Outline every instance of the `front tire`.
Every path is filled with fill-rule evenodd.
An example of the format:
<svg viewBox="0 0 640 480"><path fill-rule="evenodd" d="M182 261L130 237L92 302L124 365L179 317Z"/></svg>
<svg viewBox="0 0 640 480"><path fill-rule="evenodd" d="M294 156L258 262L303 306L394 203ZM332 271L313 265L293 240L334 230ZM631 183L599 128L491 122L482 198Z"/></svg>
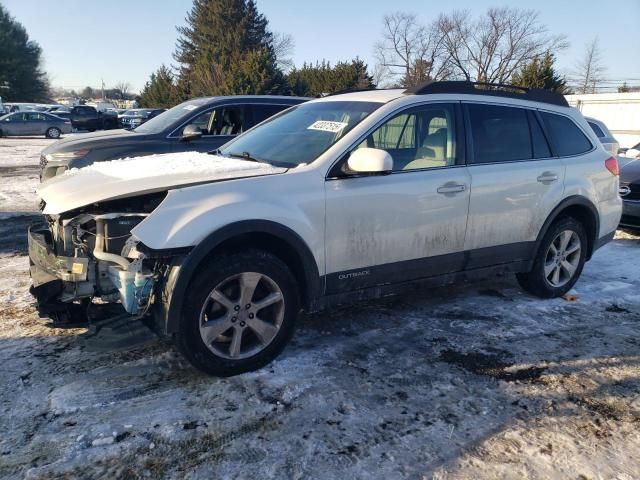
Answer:
<svg viewBox="0 0 640 480"><path fill-rule="evenodd" d="M533 268L530 272L517 274L517 279L521 287L526 291L541 298L550 298L559 297L571 290L579 278L585 264L588 245L586 232L583 224L571 217L562 217L553 223L543 238L535 257Z"/></svg>
<svg viewBox="0 0 640 480"><path fill-rule="evenodd" d="M243 253L221 255L203 265L201 271L190 284L176 337L176 344L183 355L197 368L211 375L226 377L261 368L280 354L292 336L300 308L299 294L295 278L285 263L269 253L257 250L250 250Z"/></svg>
<svg viewBox="0 0 640 480"><path fill-rule="evenodd" d="M61 135L61 130L55 127L52 127L46 130L45 134L46 138L55 139L59 139Z"/></svg>

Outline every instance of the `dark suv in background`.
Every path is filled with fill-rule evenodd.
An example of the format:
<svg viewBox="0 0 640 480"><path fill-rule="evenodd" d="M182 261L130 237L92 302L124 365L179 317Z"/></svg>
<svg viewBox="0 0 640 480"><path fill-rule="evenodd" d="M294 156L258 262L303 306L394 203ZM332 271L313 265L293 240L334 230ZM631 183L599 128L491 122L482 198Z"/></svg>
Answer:
<svg viewBox="0 0 640 480"><path fill-rule="evenodd" d="M72 107L69 111L56 111L52 113L61 118L71 121L72 127L79 130L87 130L91 132L98 130L118 129L118 122L117 115L107 112L102 112L91 106L81 105Z"/></svg>
<svg viewBox="0 0 640 480"><path fill-rule="evenodd" d="M98 132L70 138L54 143L42 152L40 162L41 169L40 176L41 181L45 181L71 168L81 168L96 162L138 156L187 151L207 152L218 148L237 135L277 113L292 106L307 101L307 98L286 96L230 96L226 97L206 97L189 100L170 109L132 130L121 130Z"/></svg>
<svg viewBox="0 0 640 480"><path fill-rule="evenodd" d="M121 127L127 129L134 129L151 119L166 111L166 109L158 108L142 108L140 109L130 109L118 116L118 119Z"/></svg>

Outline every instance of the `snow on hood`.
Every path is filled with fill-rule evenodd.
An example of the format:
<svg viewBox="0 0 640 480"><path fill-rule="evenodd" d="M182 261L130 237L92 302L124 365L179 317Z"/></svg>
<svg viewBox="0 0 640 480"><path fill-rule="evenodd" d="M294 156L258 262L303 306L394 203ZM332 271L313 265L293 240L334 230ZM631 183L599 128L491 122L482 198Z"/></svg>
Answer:
<svg viewBox="0 0 640 480"><path fill-rule="evenodd" d="M99 162L83 168L69 170L63 174L48 181L39 187L38 194L46 203L44 214L57 214L97 202L175 188L177 187L223 180L281 173L287 169L265 164L195 152L183 152L121 159L105 162Z"/></svg>

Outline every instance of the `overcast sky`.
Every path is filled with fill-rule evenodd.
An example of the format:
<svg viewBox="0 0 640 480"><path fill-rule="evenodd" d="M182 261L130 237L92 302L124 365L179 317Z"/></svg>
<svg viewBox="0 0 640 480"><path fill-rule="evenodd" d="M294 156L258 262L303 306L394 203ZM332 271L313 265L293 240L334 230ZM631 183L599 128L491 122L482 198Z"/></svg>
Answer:
<svg viewBox="0 0 640 480"><path fill-rule="evenodd" d="M557 56L562 73L569 73L594 35L599 37L608 79L640 85L640 0L614 0L607 2L568 0L539 0L535 2L468 0L431 1L427 0L404 0L398 3L384 0L324 0L320 2L293 0L257 0L259 10L267 16L272 30L291 34L295 40L294 60L297 66L304 62L325 59L334 62L359 56L373 66L373 46L380 36L382 15L398 10L417 13L426 23L444 11L467 9L477 15L489 7L506 5L533 8L540 12L540 18L553 34L566 34L571 47ZM13 16L25 26L31 38L37 41L43 49L46 69L54 86L78 89L88 85L98 87L103 79L107 88L121 81L128 81L136 92L142 87L152 72L162 64L171 64L177 34L175 25L182 25L187 12L191 6L191 0L62 0L55 1L28 0L0 0Z"/></svg>

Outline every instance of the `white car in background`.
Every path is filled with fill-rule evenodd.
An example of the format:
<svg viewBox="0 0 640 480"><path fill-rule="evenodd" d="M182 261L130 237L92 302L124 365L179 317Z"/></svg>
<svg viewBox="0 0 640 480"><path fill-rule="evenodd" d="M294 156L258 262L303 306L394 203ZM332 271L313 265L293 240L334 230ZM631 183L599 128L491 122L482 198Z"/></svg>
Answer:
<svg viewBox="0 0 640 480"><path fill-rule="evenodd" d="M637 144L630 148L625 150L622 154L623 156L631 158L640 158L640 143Z"/></svg>
<svg viewBox="0 0 640 480"><path fill-rule="evenodd" d="M618 141L614 138L612 134L609 130L605 123L599 120L592 117L585 117L587 122L598 138L607 152L614 156L618 155L619 145Z"/></svg>

